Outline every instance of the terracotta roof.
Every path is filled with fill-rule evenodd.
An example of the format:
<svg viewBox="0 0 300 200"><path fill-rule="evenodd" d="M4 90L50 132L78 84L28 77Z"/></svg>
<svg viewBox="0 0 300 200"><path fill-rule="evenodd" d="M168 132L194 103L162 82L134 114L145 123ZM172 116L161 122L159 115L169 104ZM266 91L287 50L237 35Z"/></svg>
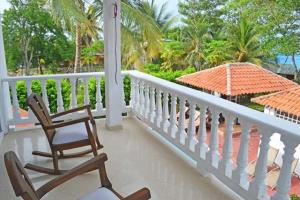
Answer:
<svg viewBox="0 0 300 200"><path fill-rule="evenodd" d="M278 92L271 94L251 99L251 101L262 105L269 106L278 110L292 114L298 116L300 116L300 86L299 86L287 90Z"/></svg>
<svg viewBox="0 0 300 200"><path fill-rule="evenodd" d="M208 90L217 92L226 95L235 96L245 94L267 93L280 91L291 88L297 86L297 84L285 78L263 68L259 66L249 63L233 63L231 64L226 64L213 68L180 77L176 79L179 82L195 87Z"/></svg>

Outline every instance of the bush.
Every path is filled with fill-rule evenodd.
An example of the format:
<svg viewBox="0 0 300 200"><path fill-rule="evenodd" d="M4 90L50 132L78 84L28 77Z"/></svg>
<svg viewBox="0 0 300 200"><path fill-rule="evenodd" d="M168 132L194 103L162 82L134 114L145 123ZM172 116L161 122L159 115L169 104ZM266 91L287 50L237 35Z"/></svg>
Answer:
<svg viewBox="0 0 300 200"><path fill-rule="evenodd" d="M46 83L46 88L47 92L50 111L52 113L57 112L57 96L56 81L53 79L49 79ZM65 111L69 109L71 104L71 82L67 79L63 79L61 83L62 97ZM28 110L28 106L26 104L27 94L27 90L25 81L18 81L16 85L17 95L19 102L19 107L25 110ZM90 103L94 110L96 106L96 78L91 78L88 83ZM77 95L77 102L78 106L84 105L84 83L78 80ZM124 79L124 86L125 100L128 106L130 99L131 82L130 79L127 75ZM42 96L42 90L40 81L34 80L31 87L33 93L36 93ZM105 108L105 80L102 78L100 81L101 92L102 98L102 103Z"/></svg>
<svg viewBox="0 0 300 200"><path fill-rule="evenodd" d="M189 74L196 72L195 68L191 67L190 67L183 70L179 70L173 71L169 70L169 71L151 72L150 74L159 78L161 78L169 81L174 82L176 81L176 77L177 78L184 75Z"/></svg>
<svg viewBox="0 0 300 200"><path fill-rule="evenodd" d="M298 195L294 194L293 194L289 197L291 197L291 200L300 200L300 197Z"/></svg>

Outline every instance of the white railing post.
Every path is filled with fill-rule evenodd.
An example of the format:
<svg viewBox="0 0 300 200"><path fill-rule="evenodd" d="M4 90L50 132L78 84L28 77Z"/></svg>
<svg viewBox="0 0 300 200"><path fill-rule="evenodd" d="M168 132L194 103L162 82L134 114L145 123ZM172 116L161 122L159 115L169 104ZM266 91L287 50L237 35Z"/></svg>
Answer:
<svg viewBox="0 0 300 200"><path fill-rule="evenodd" d="M48 80L44 79L39 82L41 82L42 96L44 102L46 107L47 107L48 111L50 111L48 97L46 83L47 85L47 81Z"/></svg>
<svg viewBox="0 0 300 200"><path fill-rule="evenodd" d="M226 126L226 132L223 149L222 159L220 162L220 166L221 170L227 177L231 177L232 175L232 168L233 164L232 157L233 146L232 141L232 137L234 121L235 117L230 114L226 113L222 113L225 118Z"/></svg>
<svg viewBox="0 0 300 200"><path fill-rule="evenodd" d="M187 136L185 143L186 147L188 150L193 150L194 152L195 145L194 147L195 141L195 131L196 133L195 126L195 113L196 105L195 103L190 101L189 104L189 109L190 107L189 114L188 131Z"/></svg>
<svg viewBox="0 0 300 200"><path fill-rule="evenodd" d="M264 128L260 128L258 129L259 131L261 136L261 140L259 148L259 156L256 165L255 169L254 180L250 183L249 190L254 198L259 199L265 199L268 197L267 192L267 187L265 183L265 181L267 173L267 168L268 168L267 164L269 147L270 138L272 134L272 131L268 129Z"/></svg>
<svg viewBox="0 0 300 200"><path fill-rule="evenodd" d="M4 133L8 133L8 122L11 117L12 119L12 107L10 101L10 97L9 86L7 82L2 82L3 79L8 77L7 70L6 60L5 56L5 52L3 36L2 27L2 16L0 13L0 103L0 120L1 128Z"/></svg>
<svg viewBox="0 0 300 200"><path fill-rule="evenodd" d="M181 138L186 137L185 126L185 122L186 118L185 115L186 101L184 97L179 97L180 101L179 116L178 125L178 129L176 135L175 140L178 145L181 144Z"/></svg>
<svg viewBox="0 0 300 200"><path fill-rule="evenodd" d="M131 77L131 85L130 100L130 107L133 112L136 102L135 103L136 96L135 96L136 94L135 89L136 81L134 77Z"/></svg>
<svg viewBox="0 0 300 200"><path fill-rule="evenodd" d="M77 87L76 89L77 83L77 78L72 78L71 80L70 78L71 86L71 108L76 108L77 106L77 100L76 91Z"/></svg>
<svg viewBox="0 0 300 200"><path fill-rule="evenodd" d="M154 124L154 120L156 116L156 112L155 108L156 110L155 95L155 88L150 85L150 110L149 115L150 123Z"/></svg>
<svg viewBox="0 0 300 200"><path fill-rule="evenodd" d="M61 79L57 79L56 81L57 97L57 110L58 112L62 112L64 111L63 102L62 91L61 86L62 82L61 84Z"/></svg>
<svg viewBox="0 0 300 200"><path fill-rule="evenodd" d="M217 110L212 109L210 110L212 113L211 130L211 135L208 154L208 161L213 167L218 168L219 158L219 154L218 150L219 144L219 136L218 132L219 118L219 114L217 111Z"/></svg>
<svg viewBox="0 0 300 200"><path fill-rule="evenodd" d="M140 109L140 89L139 91L140 80L136 79L135 86L134 91L135 89L135 107L132 109L134 109L136 114L138 114Z"/></svg>
<svg viewBox="0 0 300 200"><path fill-rule="evenodd" d="M31 95L32 91L31 86L32 88L32 84L31 80L26 80L25 83L26 83L27 97L29 97ZM32 110L31 111L30 107L28 107L28 118L31 119L34 117Z"/></svg>
<svg viewBox="0 0 300 200"><path fill-rule="evenodd" d="M139 113L142 118L144 117L145 102L144 91L144 82L142 81L140 81L139 94L140 95L139 100L140 100L139 105Z"/></svg>
<svg viewBox="0 0 300 200"><path fill-rule="evenodd" d="M176 108L177 102L177 96L173 94L171 94L171 106L170 121L170 125L168 129L168 133L169 133L171 138L175 138L175 134L177 130L176 121L177 121L176 117L176 113L177 109L176 111L177 106Z"/></svg>
<svg viewBox="0 0 300 200"><path fill-rule="evenodd" d="M296 148L298 144L297 140L295 141L285 136L288 136L282 133L281 137L283 137L282 140L284 143L289 145L285 145L283 159L282 166L280 170L280 174L277 182L277 186L276 187L277 191L271 199L274 200L290 200L289 194L289 190L291 185L292 171L292 162L293 162L295 158L294 159L295 148Z"/></svg>
<svg viewBox="0 0 300 200"><path fill-rule="evenodd" d="M145 83L144 87L145 89L145 105L144 116L147 121L149 120L150 106L150 100L149 93L150 87L149 89L149 84Z"/></svg>
<svg viewBox="0 0 300 200"><path fill-rule="evenodd" d="M101 87L101 79L102 78L98 77L96 79L96 108L97 112L100 112L103 108L102 100Z"/></svg>
<svg viewBox="0 0 300 200"><path fill-rule="evenodd" d="M161 89L158 88L156 91L156 116L155 120L156 118L155 122L157 127L160 127L162 119L162 105L161 96L162 92Z"/></svg>
<svg viewBox="0 0 300 200"><path fill-rule="evenodd" d="M206 131L206 116L207 106L201 105L200 106L200 126L198 131L198 135L199 137L198 142L195 147L195 152L197 157L199 156L203 159L207 158L206 157L206 153L208 152L208 146L206 143L207 134Z"/></svg>
<svg viewBox="0 0 300 200"><path fill-rule="evenodd" d="M16 84L12 82L8 83L10 84L10 86L12 93L13 109L13 119L18 120L21 118L20 113L19 101L17 95L17 93Z"/></svg>
<svg viewBox="0 0 300 200"><path fill-rule="evenodd" d="M121 65L121 5L120 0L104 0L103 2L104 42L104 52L105 84L105 88L106 122L106 126L111 129L114 128L122 128L122 102Z"/></svg>
<svg viewBox="0 0 300 200"><path fill-rule="evenodd" d="M163 94L163 116L161 124L161 127L164 132L167 133L168 129L169 125L170 127L169 118L169 93L166 91L164 91Z"/></svg>
<svg viewBox="0 0 300 200"><path fill-rule="evenodd" d="M233 178L239 185L245 189L247 189L249 184L247 171L248 159L248 146L250 135L250 130L251 126L245 119L241 120L240 119L241 123L242 132L240 146L238 155L237 160L237 167L234 171L233 174Z"/></svg>
<svg viewBox="0 0 300 200"><path fill-rule="evenodd" d="M124 82L125 76L121 76L122 79L121 84L121 91L122 105L123 110L127 109L126 108L125 92L124 87Z"/></svg>

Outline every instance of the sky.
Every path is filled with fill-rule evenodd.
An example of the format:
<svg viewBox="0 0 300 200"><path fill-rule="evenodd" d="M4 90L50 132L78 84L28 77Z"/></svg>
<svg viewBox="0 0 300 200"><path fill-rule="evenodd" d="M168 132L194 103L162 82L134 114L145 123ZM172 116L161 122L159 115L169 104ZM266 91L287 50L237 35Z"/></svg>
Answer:
<svg viewBox="0 0 300 200"><path fill-rule="evenodd" d="M156 0L156 3L161 5L165 2L168 2L168 10L169 12L173 12L175 14L173 15L178 15L178 11L177 6L179 0ZM9 4L8 4L7 0L0 0L0 13L3 13L3 10L9 8Z"/></svg>

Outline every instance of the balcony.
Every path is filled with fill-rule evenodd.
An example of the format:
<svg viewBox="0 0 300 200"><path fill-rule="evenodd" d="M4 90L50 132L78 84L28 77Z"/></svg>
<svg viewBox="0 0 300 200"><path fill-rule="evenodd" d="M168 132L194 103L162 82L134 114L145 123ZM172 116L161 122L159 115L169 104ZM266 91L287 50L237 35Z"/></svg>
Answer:
<svg viewBox="0 0 300 200"><path fill-rule="evenodd" d="M151 187L152 199L178 200L191 199L196 199L200 196L206 199L220 199L229 200L229 197L224 198L224 194L209 183L208 179L200 176L197 172L184 162L156 139L151 136L151 132L141 122L134 119L126 118L123 121L123 130L117 131L108 131L105 127L103 120L99 120L97 124L101 141L105 147L103 151L108 154L107 170L114 187L124 195L129 194L142 186ZM19 134L11 134L5 137L1 145L1 153L10 150L16 151L23 162L33 162L51 166L51 161L47 159L34 159L31 154L32 149L48 150L48 143L41 129L37 129L33 131L23 131ZM81 196L93 188L99 186L99 176L96 171L79 177L53 191L46 199L52 199L49 197L55 197L55 199L62 199L71 200ZM3 163L1 163L1 185L0 199L16 199L4 169ZM60 166L63 168L70 168L92 157L92 154L81 158L60 160ZM33 179L35 185L38 186L54 177L46 176L32 172L30 174Z"/></svg>
<svg viewBox="0 0 300 200"><path fill-rule="evenodd" d="M136 71L123 71L121 77L129 77L131 81L130 104L125 102L124 86L121 90L123 119L123 129L118 131L110 131L105 128L103 119L99 119L99 136L109 157L108 170L113 183L117 189L126 195L141 186L148 186L152 192L154 199L196 199L201 196L205 199L260 199L287 200L292 192L295 169L291 169L297 147L300 143L300 126L284 120L278 119L205 93L173 83ZM112 117L107 115L109 107L102 105L102 96L100 88L100 82L105 73L83 73L75 74L23 77L8 77L1 80L2 87L8 85L11 92L11 105L6 105L2 108L10 108L11 114L4 115L2 121L10 127L10 132L18 129L20 123L30 126L38 122L29 109L28 116L21 116L19 102L17 96L16 85L17 81L25 81L27 93L31 93L32 80L40 82L43 98L47 106L50 104L46 89L46 81L53 78L56 82L57 100L57 111L62 111L66 108L62 96L61 81L66 80L72 83L79 81L83 82L85 94L89 92L88 83L91 78L96 79L96 104L92 114L97 117ZM12 150L16 151L24 163L28 161L45 165L51 164L50 160L40 160L32 157L31 153L32 149L44 150L48 148L46 140L40 128L33 131L20 131L4 136L1 146L1 152ZM268 157L269 143L274 132L280 136L281 141L285 147L279 154L278 158L280 163L279 176L274 191L265 184L269 174ZM70 183L54 191L59 196L63 198L72 197L85 193L84 186L79 190L72 189L82 182L97 184L98 178L91 173L82 176ZM14 195L4 171L5 167L1 166L1 187L5 191L0 194L1 199L13 199ZM90 156L79 159L73 159L60 161L61 166L67 168L74 166ZM71 83L70 107L77 107L77 102L75 97L76 85ZM31 173L37 186L51 177ZM247 170L249 163L254 160L256 164L254 174L250 177ZM86 104L90 102L89 95L85 95L83 100ZM207 123L207 113L208 109L212 120ZM78 117L81 113L76 116L68 116L62 120ZM253 146L253 135L256 139L256 145ZM219 121L221 113L224 119Z"/></svg>

